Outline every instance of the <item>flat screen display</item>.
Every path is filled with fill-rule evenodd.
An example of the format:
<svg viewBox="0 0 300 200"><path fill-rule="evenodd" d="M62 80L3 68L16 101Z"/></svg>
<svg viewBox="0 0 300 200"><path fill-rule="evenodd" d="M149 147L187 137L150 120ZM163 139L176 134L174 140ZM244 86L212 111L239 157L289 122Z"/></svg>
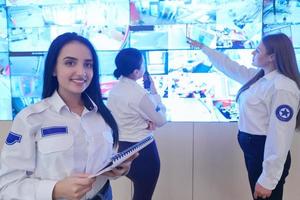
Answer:
<svg viewBox="0 0 300 200"><path fill-rule="evenodd" d="M263 18L264 24L299 24L300 22L300 8L299 1L295 0L281 1L283 0L273 0L275 1L264 0Z"/></svg>
<svg viewBox="0 0 300 200"><path fill-rule="evenodd" d="M126 43L128 35L129 13L129 5L127 0L114 0L110 1L88 1L84 3L79 3L83 1L74 1L74 3L62 3L63 1L57 4L56 1L39 1L40 4L32 3L34 1L14 1L9 3L6 7L8 19L9 45L9 51L16 52L24 51L28 52L37 51L47 51L48 48L52 40L60 34L68 31L78 33L90 39L97 50L117 50L121 48L126 47Z"/></svg>
<svg viewBox="0 0 300 200"><path fill-rule="evenodd" d="M199 50L192 49L186 42L186 37L202 42L211 47L219 50L246 67L251 67L252 57L251 53L258 45L263 35L281 32L287 34L291 39L295 48L298 64L300 68L300 3L296 0L285 1L253 0L177 0L169 1L147 0L91 0L87 1L77 0L0 0L0 90L1 94L0 99L0 120L10 120L23 108L40 100L42 89L42 80L45 56L52 40L60 34L67 32L75 32L89 39L95 47L99 60L99 76L102 95L105 100L108 96L110 91L117 81L113 75L115 68L114 59L120 49L128 47L138 48L142 51L146 68L151 75L162 99L167 108L167 114L170 121L213 122L229 122L238 120L238 108L235 100L236 94L241 85L225 76L213 66L206 56ZM142 85L141 79L137 82Z"/></svg>
<svg viewBox="0 0 300 200"><path fill-rule="evenodd" d="M204 0L176 1L146 1L130 0L130 23L133 31L134 29L131 45L136 45L140 48L149 48L153 49L157 48L178 49L182 49L187 48L185 40L186 36L204 43L213 48L254 48L258 43L261 37L262 31L261 25L262 23L262 2L257 0L240 1L236 0L216 0L212 1ZM144 44L154 40L159 41L154 45L150 43ZM147 38L146 42L141 38Z"/></svg>
<svg viewBox="0 0 300 200"><path fill-rule="evenodd" d="M166 104L169 120L174 121L220 121L224 122L231 121L236 121L238 118L238 109L235 100L235 96L241 85L234 81L226 77L212 65L206 56L200 50L188 50L184 51L180 50L176 50L166 52L168 57L167 74L152 74L153 79L157 88L158 92L163 98L164 103ZM247 67L253 67L251 64L251 54L252 50L242 49L230 49L223 52L234 60ZM148 71L151 71L151 66L147 66Z"/></svg>
<svg viewBox="0 0 300 200"><path fill-rule="evenodd" d="M7 39L8 35L7 30L7 25L6 10L3 4L2 6L0 1L0 52L7 52L8 50L8 43Z"/></svg>
<svg viewBox="0 0 300 200"><path fill-rule="evenodd" d="M0 52L0 93L1 91L0 100L0 120L11 120L12 118L11 96L11 90L10 67L8 57L8 53L6 53Z"/></svg>

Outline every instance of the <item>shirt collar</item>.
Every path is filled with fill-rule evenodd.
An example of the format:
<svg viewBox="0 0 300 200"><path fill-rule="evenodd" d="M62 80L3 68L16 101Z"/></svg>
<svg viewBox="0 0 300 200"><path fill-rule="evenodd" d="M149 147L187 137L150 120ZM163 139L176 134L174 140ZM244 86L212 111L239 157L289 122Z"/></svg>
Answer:
<svg viewBox="0 0 300 200"><path fill-rule="evenodd" d="M136 81L131 79L124 76L122 76L119 78L119 82L120 81L132 84L137 84Z"/></svg>
<svg viewBox="0 0 300 200"><path fill-rule="evenodd" d="M267 80L271 80L275 78L274 77L278 75L280 73L276 70L274 70L269 73L263 76L263 78Z"/></svg>
<svg viewBox="0 0 300 200"><path fill-rule="evenodd" d="M59 95L57 91L55 90L53 94L48 99L48 101L54 109L55 111L59 113L60 111L63 107L67 107L67 106L63 100Z"/></svg>
<svg viewBox="0 0 300 200"><path fill-rule="evenodd" d="M55 91L50 98L49 96L49 98L48 101L55 110L56 112L60 113L60 112L63 108L67 108L69 111L68 107L64 101L60 96L56 90ZM87 94L84 94L84 103L85 109L89 110L87 111L97 112L98 109L97 106Z"/></svg>
<svg viewBox="0 0 300 200"><path fill-rule="evenodd" d="M276 70L274 70L269 73L263 76L263 78L268 79L266 80L271 80L280 73Z"/></svg>

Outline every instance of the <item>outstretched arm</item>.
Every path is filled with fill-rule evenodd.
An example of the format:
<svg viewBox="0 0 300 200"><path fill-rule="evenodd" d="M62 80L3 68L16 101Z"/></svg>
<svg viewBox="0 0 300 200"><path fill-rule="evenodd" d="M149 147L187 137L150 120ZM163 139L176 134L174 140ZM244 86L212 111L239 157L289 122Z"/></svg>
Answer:
<svg viewBox="0 0 300 200"><path fill-rule="evenodd" d="M212 49L204 44L190 38L187 38L187 43L189 43L192 47L197 49L201 49L202 51L209 59L216 68L222 72L227 76L232 79L242 84L244 84L253 77L254 77L256 73L257 75L258 69L252 68L248 68L245 66L239 64L231 59L226 55L214 49Z"/></svg>

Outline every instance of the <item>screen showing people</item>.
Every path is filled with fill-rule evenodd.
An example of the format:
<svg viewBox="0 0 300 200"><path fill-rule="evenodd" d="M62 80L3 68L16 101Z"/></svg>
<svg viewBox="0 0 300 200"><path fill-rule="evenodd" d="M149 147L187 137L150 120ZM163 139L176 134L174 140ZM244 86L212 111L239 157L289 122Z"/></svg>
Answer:
<svg viewBox="0 0 300 200"><path fill-rule="evenodd" d="M255 49L263 35L281 32L289 36L293 42L299 63L300 51L300 21L300 2L295 0L285 1L274 1L251 0L244 1L232 0L191 0L187 1L127 0L95 0L91 1L69 0L41 0L37 2L32 0L0 0L0 89L1 93L0 102L1 111L0 120L10 120L22 109L28 105L39 101L41 95L43 63L51 41L58 35L64 32L75 32L87 38L93 43L99 58L99 77L103 99L107 98L110 90L117 81L113 76L113 71L115 67L114 59L120 49L130 47L140 49L143 53L147 70L157 86L158 91L167 108L167 113L169 121L237 121L238 114L235 97L240 85L226 77L215 68L201 51L193 48L186 41L186 37L192 38L210 47L219 49L233 59L242 64L251 63L251 52Z"/></svg>

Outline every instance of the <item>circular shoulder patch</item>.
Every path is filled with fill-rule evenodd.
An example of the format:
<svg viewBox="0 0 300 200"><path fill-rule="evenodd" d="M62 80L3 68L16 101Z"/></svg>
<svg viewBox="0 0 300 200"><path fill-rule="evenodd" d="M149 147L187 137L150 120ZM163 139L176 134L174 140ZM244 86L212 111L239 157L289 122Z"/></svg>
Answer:
<svg viewBox="0 0 300 200"><path fill-rule="evenodd" d="M290 120L292 118L293 114L293 109L288 105L281 105L277 107L276 112L276 116L280 121L284 121L286 122Z"/></svg>

